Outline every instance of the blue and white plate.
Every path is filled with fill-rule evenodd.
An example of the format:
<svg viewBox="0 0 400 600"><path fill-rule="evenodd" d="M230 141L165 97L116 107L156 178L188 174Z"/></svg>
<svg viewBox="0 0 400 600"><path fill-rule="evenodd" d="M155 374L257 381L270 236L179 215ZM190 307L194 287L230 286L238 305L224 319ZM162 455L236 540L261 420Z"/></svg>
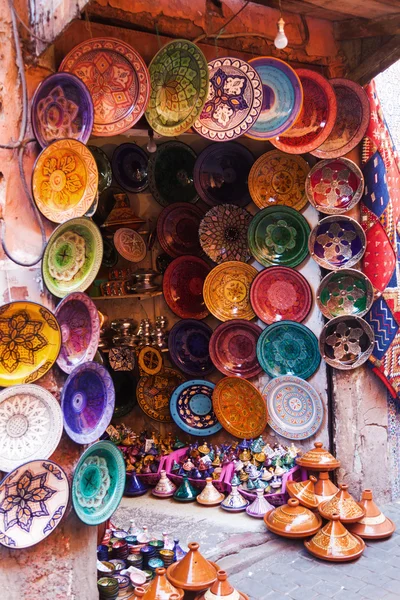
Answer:
<svg viewBox="0 0 400 600"><path fill-rule="evenodd" d="M214 383L204 380L191 380L185 382L177 387L172 394L170 401L170 412L174 422L185 432L197 436L208 436L216 433L221 430L222 426L218 421L213 409L212 402L212 394L215 387Z"/></svg>

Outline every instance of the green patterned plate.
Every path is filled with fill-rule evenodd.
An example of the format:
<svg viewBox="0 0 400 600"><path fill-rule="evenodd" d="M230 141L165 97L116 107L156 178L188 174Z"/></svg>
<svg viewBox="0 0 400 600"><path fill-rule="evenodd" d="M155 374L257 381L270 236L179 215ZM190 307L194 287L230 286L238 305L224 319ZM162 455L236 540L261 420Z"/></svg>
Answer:
<svg viewBox="0 0 400 600"><path fill-rule="evenodd" d="M253 218L248 229L248 241L250 250L255 259L264 266L279 265L289 267L294 267L300 264L308 254L308 239L310 228L305 218L295 210L289 207L281 206L272 206L259 211Z"/></svg>
<svg viewBox="0 0 400 600"><path fill-rule="evenodd" d="M209 81L209 74L207 61L199 47L187 40L176 40L167 44L155 55L149 67L151 83L150 97L146 112L146 117L149 124L154 130L161 135L172 137L180 135L189 129L200 115L208 95Z"/></svg>
<svg viewBox="0 0 400 600"><path fill-rule="evenodd" d="M284 375L293 375L303 379L307 379L312 376L319 366L321 359L318 346L318 340L312 331L307 327L302 324L291 321L282 321L273 324L264 329L257 342L257 357L260 364L264 371L272 377Z"/></svg>
<svg viewBox="0 0 400 600"><path fill-rule="evenodd" d="M367 276L361 272L355 269L342 269L337 271L328 273L323 279L320 284L317 291L317 303L319 308L323 315L329 319L340 316L349 315L356 315L360 317L364 316L370 309L374 298L373 285Z"/></svg>

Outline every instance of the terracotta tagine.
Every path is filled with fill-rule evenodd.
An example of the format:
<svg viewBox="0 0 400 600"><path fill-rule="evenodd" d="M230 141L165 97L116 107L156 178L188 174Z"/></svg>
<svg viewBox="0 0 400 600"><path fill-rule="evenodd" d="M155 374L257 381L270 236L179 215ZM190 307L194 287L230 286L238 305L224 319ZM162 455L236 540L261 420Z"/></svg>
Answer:
<svg viewBox="0 0 400 600"><path fill-rule="evenodd" d="M155 572L155 576L146 591L144 596L144 600L169 600L172 593L173 594L178 594L177 599L182 600L184 596L183 590L175 587L169 582L166 576L166 568L157 568Z"/></svg>
<svg viewBox="0 0 400 600"><path fill-rule="evenodd" d="M132 600L140 599L143 598L144 595L146 591L143 587L135 587L134 590L134 595L132 596Z"/></svg>
<svg viewBox="0 0 400 600"><path fill-rule="evenodd" d="M305 507L300 505L299 500L290 497L287 504L276 508L268 512L264 517L265 524L269 530L278 535L290 538L299 538L308 537L317 532L322 525L322 521L321 517Z"/></svg>
<svg viewBox="0 0 400 600"><path fill-rule="evenodd" d="M340 521L340 515L337 513L332 513L332 519L310 540L305 540L304 544L307 550L316 557L329 561L343 562L353 560L360 557L365 548L365 543L360 537L349 532Z"/></svg>
<svg viewBox="0 0 400 600"><path fill-rule="evenodd" d="M156 486L153 488L151 492L154 496L164 498L173 496L177 488L175 484L168 478L165 470L161 470L160 478Z"/></svg>
<svg viewBox="0 0 400 600"><path fill-rule="evenodd" d="M263 518L265 514L273 509L273 506L265 499L264 494L264 488L260 488L256 490L256 498L250 505L246 507L246 513L250 516L256 518Z"/></svg>
<svg viewBox="0 0 400 600"><path fill-rule="evenodd" d="M318 506L318 510L323 518L330 520L333 514L339 514L340 521L344 523L355 523L364 517L365 513L365 508L357 503L348 491L348 485L344 484L341 484L338 491L333 498L324 502Z"/></svg>
<svg viewBox="0 0 400 600"><path fill-rule="evenodd" d="M196 498L197 502L203 505L211 506L215 506L220 504L224 499L225 495L219 492L214 486L212 482L213 481L211 477L207 477L206 480L206 485L200 494Z"/></svg>
<svg viewBox="0 0 400 600"><path fill-rule="evenodd" d="M233 587L229 582L227 578L227 573L223 570L219 570L217 573L217 581L211 586L209 590L197 596L196 596L195 600L249 600L248 596L242 592L240 592Z"/></svg>
<svg viewBox="0 0 400 600"><path fill-rule="evenodd" d="M226 511L235 512L239 512L244 511L249 504L250 504L248 500L246 500L240 492L237 485L232 485L232 489L229 495L221 502L220 507Z"/></svg>
<svg viewBox="0 0 400 600"><path fill-rule="evenodd" d="M313 509L318 508L319 502L315 494L315 484L317 480L315 476L311 475L308 480L299 482L291 481L286 482L286 489L290 496L299 500L300 504L308 508Z"/></svg>
<svg viewBox="0 0 400 600"><path fill-rule="evenodd" d="M365 510L365 516L359 521L353 524L349 524L348 529L352 534L356 534L362 538L367 539L380 539L390 537L396 529L395 524L383 514L373 500L373 495L372 490L367 489L362 492L361 500L358 504Z"/></svg>
<svg viewBox="0 0 400 600"><path fill-rule="evenodd" d="M217 580L217 572L219 569L218 565L205 559L199 551L199 544L194 542L188 544L189 551L183 559L169 566L167 570L167 578L175 587L190 591L200 591L205 589L212 585Z"/></svg>
<svg viewBox="0 0 400 600"><path fill-rule="evenodd" d="M190 502L195 501L197 496L199 492L192 486L188 479L188 475L186 473L182 478L182 482L179 488L174 492L173 497L176 500L182 502Z"/></svg>
<svg viewBox="0 0 400 600"><path fill-rule="evenodd" d="M340 462L327 450L323 446L322 442L315 442L314 444L315 448L306 452L304 455L296 459L296 463L302 467L312 471L330 471L340 467Z"/></svg>
<svg viewBox="0 0 400 600"><path fill-rule="evenodd" d="M337 486L330 480L329 473L325 471L319 473L317 482L315 483L314 488L315 494L318 500L319 504L323 502L331 499L338 491Z"/></svg>

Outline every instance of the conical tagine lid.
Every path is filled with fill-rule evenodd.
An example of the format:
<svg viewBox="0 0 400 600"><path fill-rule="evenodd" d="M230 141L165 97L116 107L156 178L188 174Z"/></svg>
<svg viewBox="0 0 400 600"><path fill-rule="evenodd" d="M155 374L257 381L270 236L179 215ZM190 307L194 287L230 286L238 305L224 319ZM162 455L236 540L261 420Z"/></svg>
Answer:
<svg viewBox="0 0 400 600"><path fill-rule="evenodd" d="M266 513L273 509L273 507L264 497L264 489L256 489L256 498L246 509L246 513L250 516L256 518L263 518Z"/></svg>
<svg viewBox="0 0 400 600"><path fill-rule="evenodd" d="M318 507L319 502L315 494L314 486L317 481L316 477L311 475L309 479L301 482L289 481L286 484L286 489L291 497L299 500L300 504L308 508L313 509Z"/></svg>
<svg viewBox="0 0 400 600"><path fill-rule="evenodd" d="M167 576L170 582L176 587L191 591L200 591L212 585L217 578L217 574L218 566L211 562L206 560L201 554L198 549L199 543L189 543L189 551L182 560L171 565L167 570Z"/></svg>
<svg viewBox="0 0 400 600"><path fill-rule="evenodd" d="M232 489L230 494L223 500L220 506L225 510L233 512L237 512L244 511L249 504L249 501L244 498L240 492L237 485L232 485Z"/></svg>
<svg viewBox="0 0 400 600"><path fill-rule="evenodd" d="M322 521L321 517L310 510L300 505L297 499L291 498L286 505L278 507L267 513L264 517L264 521L268 529L274 533L284 537L295 538L307 537L312 535L317 532L322 525Z"/></svg>
<svg viewBox="0 0 400 600"><path fill-rule="evenodd" d="M152 490L152 494L158 497L169 497L173 495L177 488L176 486L168 477L165 470L161 470L160 478L157 484Z"/></svg>
<svg viewBox="0 0 400 600"><path fill-rule="evenodd" d="M307 550L315 556L324 560L341 562L353 560L361 556L365 548L365 542L359 537L350 533L339 520L340 517L338 513L333 513L331 521L324 526L311 540L305 540L304 544Z"/></svg>
<svg viewBox="0 0 400 600"><path fill-rule="evenodd" d="M214 486L212 482L212 478L208 477L210 478L206 478L206 485L200 494L196 498L197 502L203 505L214 506L220 504L224 500L225 496L217 490Z"/></svg>
<svg viewBox="0 0 400 600"><path fill-rule="evenodd" d="M319 473L318 479L314 487L314 491L319 503L329 500L338 492L337 486L330 480L329 473L323 471Z"/></svg>
<svg viewBox="0 0 400 600"><path fill-rule="evenodd" d="M227 578L227 573L220 569L217 573L217 580L210 588L210 589L196 597L195 600L249 600L247 595L235 589L229 582Z"/></svg>
<svg viewBox="0 0 400 600"><path fill-rule="evenodd" d="M365 539L379 539L389 537L392 535L396 528L394 523L382 513L373 500L372 490L368 489L362 492L361 500L358 504L365 510L365 516L359 521L353 524L349 524L348 528L351 533L356 534Z"/></svg>
<svg viewBox="0 0 400 600"><path fill-rule="evenodd" d="M344 523L354 523L364 517L366 510L357 503L348 491L348 485L344 484L341 484L338 491L334 497L329 500L324 502L318 506L318 509L323 518L330 520L333 514L339 514L340 521Z"/></svg>
<svg viewBox="0 0 400 600"><path fill-rule="evenodd" d="M315 442L314 444L315 448L306 452L304 455L296 459L296 463L300 466L309 470L322 471L329 471L340 467L340 462L327 450L323 446L322 442Z"/></svg>
<svg viewBox="0 0 400 600"><path fill-rule="evenodd" d="M144 600L169 600L172 593L178 594L179 600L182 600L184 596L183 590L175 587L169 582L166 576L166 568L157 568L156 573L154 578L151 582L144 595Z"/></svg>

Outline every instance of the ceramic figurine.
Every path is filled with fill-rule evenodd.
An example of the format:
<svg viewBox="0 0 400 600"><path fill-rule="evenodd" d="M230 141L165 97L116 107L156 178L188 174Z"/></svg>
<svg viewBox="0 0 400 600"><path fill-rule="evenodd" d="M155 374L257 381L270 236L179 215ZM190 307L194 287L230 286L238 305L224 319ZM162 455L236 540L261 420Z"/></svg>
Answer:
<svg viewBox="0 0 400 600"><path fill-rule="evenodd" d="M236 486L240 485L240 481L239 476L237 472L238 471L235 471L231 481L231 486L236 485Z"/></svg>
<svg viewBox="0 0 400 600"><path fill-rule="evenodd" d="M361 537L350 533L340 521L340 517L339 513L333 513L329 522L309 540L305 540L304 544L307 550L316 557L329 561L343 562L353 560L361 556L365 548L365 544Z"/></svg>
<svg viewBox="0 0 400 600"><path fill-rule="evenodd" d="M338 513L341 522L346 523L354 523L362 519L365 515L365 508L357 503L348 491L348 485L344 484L340 484L338 493L334 497L329 500L324 502L317 507L322 517L328 520L331 519L332 515Z"/></svg>
<svg viewBox="0 0 400 600"><path fill-rule="evenodd" d="M237 591L229 582L227 578L227 573L223 570L217 570L217 581L205 592L196 597L195 600L249 600L248 596L242 592Z"/></svg>
<svg viewBox="0 0 400 600"><path fill-rule="evenodd" d="M173 542L169 540L168 533L164 532L162 534L163 542L164 544L163 549L169 550L173 550L174 544Z"/></svg>
<svg viewBox="0 0 400 600"><path fill-rule="evenodd" d="M151 492L154 496L164 498L173 496L173 495L177 488L175 484L168 478L165 470L161 470L160 478L158 482Z"/></svg>
<svg viewBox="0 0 400 600"><path fill-rule="evenodd" d="M392 535L396 528L394 523L387 517L383 514L373 500L372 490L367 489L362 492L361 500L358 504L365 510L365 515L360 521L348 525L348 529L352 534L356 534L364 539L381 539L389 537Z"/></svg>
<svg viewBox="0 0 400 600"><path fill-rule="evenodd" d="M266 513L274 508L269 503L264 497L264 489L260 488L256 490L256 498L250 505L246 507L246 513L250 516L256 518L263 518Z"/></svg>
<svg viewBox="0 0 400 600"><path fill-rule="evenodd" d="M319 503L329 500L338 492L337 486L331 481L329 476L329 472L323 471L318 473L318 479L314 486L314 490Z"/></svg>
<svg viewBox="0 0 400 600"><path fill-rule="evenodd" d="M136 473L133 469L132 471L126 474L126 483L124 493L125 496L133 497L140 496L144 494L148 491L148 487L137 477Z"/></svg>
<svg viewBox="0 0 400 600"><path fill-rule="evenodd" d="M274 474L269 486L275 490L275 493L279 493L277 492L282 486L282 480L279 478Z"/></svg>
<svg viewBox="0 0 400 600"><path fill-rule="evenodd" d="M185 557L181 560L172 564L167 570L167 578L175 587L190 591L200 591L212 585L217 580L217 575L218 565L207 560L203 557L199 551L199 543L189 543L189 551Z"/></svg>
<svg viewBox="0 0 400 600"><path fill-rule="evenodd" d="M300 504L308 508L313 509L317 508L319 504L319 501L315 494L315 490L314 486L317 481L316 477L311 475L308 480L299 482L291 481L286 481L286 489L290 496L299 500Z"/></svg>
<svg viewBox="0 0 400 600"><path fill-rule="evenodd" d="M144 597L143 596L144 600L161 600L170 598L170 594L178 594L177 599L182 600L184 596L183 590L175 587L169 582L166 576L166 568L157 568L155 571L155 576L146 590Z"/></svg>
<svg viewBox="0 0 400 600"><path fill-rule="evenodd" d="M140 544L146 544L151 540L151 536L149 534L147 525L142 527L142 532L137 535L137 539Z"/></svg>
<svg viewBox="0 0 400 600"><path fill-rule="evenodd" d="M239 512L244 511L249 504L249 502L241 495L239 491L238 486L232 484L232 489L230 494L224 499L220 505L222 509L232 512Z"/></svg>
<svg viewBox="0 0 400 600"><path fill-rule="evenodd" d="M264 468L262 472L261 479L266 482L270 482L273 477L273 474L266 468Z"/></svg>
<svg viewBox="0 0 400 600"><path fill-rule="evenodd" d="M261 435L255 440L253 441L250 447L251 450L253 454L261 453L263 449L264 445L264 442Z"/></svg>
<svg viewBox="0 0 400 600"><path fill-rule="evenodd" d="M182 502L188 502L195 501L197 496L199 493L190 483L188 479L188 475L184 473L180 487L174 492L173 497L176 500Z"/></svg>
<svg viewBox="0 0 400 600"><path fill-rule="evenodd" d="M179 561L186 556L187 552L184 551L179 544L179 539L174 539L173 549L174 561Z"/></svg>
<svg viewBox="0 0 400 600"><path fill-rule="evenodd" d="M322 524L322 518L317 514L315 514L310 510L300 505L298 499L290 498L287 504L278 507L268 512L264 517L264 522L267 528L274 533L281 536L291 538L301 538L308 537L318 531Z"/></svg>
<svg viewBox="0 0 400 600"><path fill-rule="evenodd" d="M206 455L210 453L210 449L207 443L208 442L204 442L202 446L198 446L200 447L198 449L201 454Z"/></svg>
<svg viewBox="0 0 400 600"><path fill-rule="evenodd" d="M212 478L206 478L206 485L200 494L196 498L197 502L203 505L210 506L215 506L220 504L225 498L224 494L218 492L218 491L214 486L212 482Z"/></svg>
<svg viewBox="0 0 400 600"><path fill-rule="evenodd" d="M322 442L314 442L314 449L310 450L303 455L296 459L296 463L303 468L313 471L330 471L340 467L340 462L327 450L323 446Z"/></svg>

